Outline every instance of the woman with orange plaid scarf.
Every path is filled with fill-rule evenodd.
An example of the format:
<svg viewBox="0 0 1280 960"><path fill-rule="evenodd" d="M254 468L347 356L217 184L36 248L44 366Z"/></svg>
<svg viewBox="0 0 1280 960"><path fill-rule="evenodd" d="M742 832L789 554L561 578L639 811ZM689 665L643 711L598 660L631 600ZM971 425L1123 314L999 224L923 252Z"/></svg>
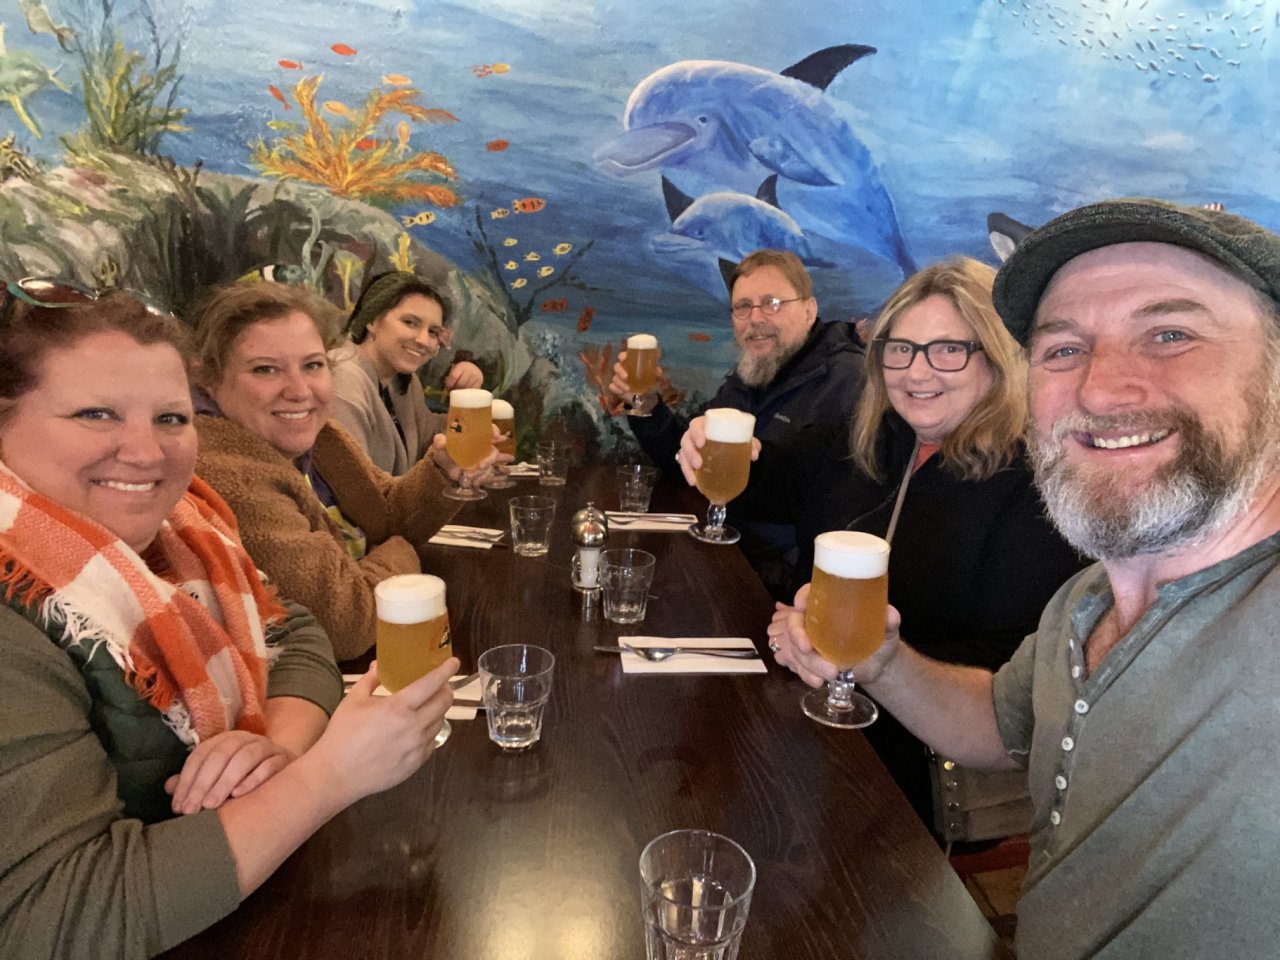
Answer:
<svg viewBox="0 0 1280 960"><path fill-rule="evenodd" d="M341 685L327 637L306 610L278 599L240 545L233 515L215 492L193 475L196 451L192 404L182 357L183 327L124 292L101 296L65 283L28 280L6 284L0 298L0 695L0 956L152 957L227 914L317 828L353 801L402 781L425 761L452 697L444 681L458 665L455 660L390 698L373 698L377 675L371 670L339 707Z"/></svg>

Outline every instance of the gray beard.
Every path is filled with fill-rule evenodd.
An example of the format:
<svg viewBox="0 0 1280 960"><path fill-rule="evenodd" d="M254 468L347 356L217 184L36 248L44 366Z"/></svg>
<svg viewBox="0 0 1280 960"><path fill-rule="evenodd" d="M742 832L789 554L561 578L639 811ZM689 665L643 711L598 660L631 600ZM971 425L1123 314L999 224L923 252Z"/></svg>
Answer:
<svg viewBox="0 0 1280 960"><path fill-rule="evenodd" d="M747 386L754 388L764 387L772 382L781 368L797 353L804 343L803 338L800 342L788 347L779 346L778 350L771 354L759 357L754 357L744 352L740 356L736 370L739 377Z"/></svg>
<svg viewBox="0 0 1280 960"><path fill-rule="evenodd" d="M1049 437L1033 429L1029 449L1037 483L1050 516L1064 538L1081 553L1094 559L1125 559L1199 545L1247 509L1280 460L1280 439L1275 435L1280 416L1280 384L1266 371L1270 384L1249 392L1249 408L1259 414L1239 448L1230 450L1224 436L1208 432L1198 417L1183 408L1126 416L1071 415L1055 424ZM1169 428L1177 431L1178 453L1174 459L1160 468L1147 486L1133 494L1122 493L1123 475L1114 470L1082 468L1065 463L1065 444L1069 433L1117 429L1136 433Z"/></svg>

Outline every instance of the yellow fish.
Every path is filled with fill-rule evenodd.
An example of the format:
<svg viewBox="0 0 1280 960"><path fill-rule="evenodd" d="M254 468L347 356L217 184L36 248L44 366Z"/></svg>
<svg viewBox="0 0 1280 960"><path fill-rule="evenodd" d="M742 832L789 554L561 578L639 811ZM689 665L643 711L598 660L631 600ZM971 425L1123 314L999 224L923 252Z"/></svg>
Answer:
<svg viewBox="0 0 1280 960"><path fill-rule="evenodd" d="M539 254L533 251L531 251L525 255L524 260L528 262L535 262L540 261L541 258Z"/></svg>
<svg viewBox="0 0 1280 960"><path fill-rule="evenodd" d="M523 287L528 283L527 279L522 277L515 280L512 284L512 289L519 289Z"/></svg>
<svg viewBox="0 0 1280 960"><path fill-rule="evenodd" d="M509 64L499 62L491 65L490 70L491 68L492 73L499 74L504 74L510 71L511 68Z"/></svg>
<svg viewBox="0 0 1280 960"><path fill-rule="evenodd" d="M553 253L557 256L562 256L568 254L573 248L571 243L565 242L556 245L553 249Z"/></svg>
<svg viewBox="0 0 1280 960"><path fill-rule="evenodd" d="M324 102L323 107L326 111L348 119L353 119L354 115L351 109L340 101L331 100Z"/></svg>
<svg viewBox="0 0 1280 960"><path fill-rule="evenodd" d="M393 73L389 73L382 77L382 81L387 84L393 86L406 86L411 84L411 79L405 75Z"/></svg>
<svg viewBox="0 0 1280 960"><path fill-rule="evenodd" d="M287 131L296 129L296 124L288 121L274 119L267 121L267 126L271 129L281 131Z"/></svg>
<svg viewBox="0 0 1280 960"><path fill-rule="evenodd" d="M510 216L510 210L504 207L502 208L498 208L491 211L490 215L492 219L501 219Z"/></svg>
<svg viewBox="0 0 1280 960"><path fill-rule="evenodd" d="M540 278L544 278L554 273L556 269L552 266L549 265L539 268L536 275Z"/></svg>
<svg viewBox="0 0 1280 960"><path fill-rule="evenodd" d="M518 244L518 239L514 237L508 237L503 240L503 246L510 247L514 246Z"/></svg>
<svg viewBox="0 0 1280 960"><path fill-rule="evenodd" d="M397 144L395 151L398 156L403 156L408 151L411 132L411 128L407 121L402 121L397 124L395 132Z"/></svg>
<svg viewBox="0 0 1280 960"><path fill-rule="evenodd" d="M402 216L401 219L403 226L408 227L419 225L430 225L436 218L436 214L432 211L422 211L417 214Z"/></svg>
<svg viewBox="0 0 1280 960"><path fill-rule="evenodd" d="M504 265L506 270L516 270L519 265L516 261L512 260L508 260Z"/></svg>

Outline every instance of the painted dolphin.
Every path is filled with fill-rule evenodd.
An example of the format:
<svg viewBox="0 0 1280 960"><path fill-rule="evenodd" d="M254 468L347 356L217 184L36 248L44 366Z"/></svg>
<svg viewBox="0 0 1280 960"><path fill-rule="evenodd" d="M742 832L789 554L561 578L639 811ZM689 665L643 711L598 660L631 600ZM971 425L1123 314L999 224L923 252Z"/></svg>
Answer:
<svg viewBox="0 0 1280 960"><path fill-rule="evenodd" d="M987 218L988 236L993 249L1001 262L1007 260L1017 245L1035 228L1017 221L1001 212L992 212Z"/></svg>
<svg viewBox="0 0 1280 960"><path fill-rule="evenodd" d="M812 252L809 241L793 218L768 201L771 185L768 180L757 197L725 191L706 194L695 199L685 196L664 178L664 191L673 220L668 231L652 238L653 249L661 254L705 255L736 264L749 253L764 248L792 251L811 267L830 267L835 265L819 258Z"/></svg>
<svg viewBox="0 0 1280 960"><path fill-rule="evenodd" d="M763 180L776 173L778 205L806 232L867 250L899 266L905 275L915 270L902 238L894 209L871 154L824 92L836 74L875 49L857 44L823 49L779 74L739 63L716 61L681 61L654 72L633 90L623 115L626 132L597 148L592 159L605 172L622 177L657 168L683 192L693 196L726 191L750 195Z"/></svg>

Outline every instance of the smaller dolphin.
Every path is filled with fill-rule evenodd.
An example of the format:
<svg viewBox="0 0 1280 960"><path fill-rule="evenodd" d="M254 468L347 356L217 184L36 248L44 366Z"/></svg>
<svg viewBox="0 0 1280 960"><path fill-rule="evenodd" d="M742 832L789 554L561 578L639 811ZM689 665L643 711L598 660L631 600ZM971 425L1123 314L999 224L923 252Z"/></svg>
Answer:
<svg viewBox="0 0 1280 960"><path fill-rule="evenodd" d="M693 199L683 195L663 177L664 191L673 220L668 231L653 238L653 250L663 254L702 253L735 264L753 251L765 248L791 251L811 267L830 267L835 265L815 256L806 237L795 220L762 197L771 193L772 183L767 180L758 197L732 192L715 192Z"/></svg>
<svg viewBox="0 0 1280 960"><path fill-rule="evenodd" d="M993 249L1002 263L1011 255L1018 244L1035 229L1000 212L991 212L987 218L987 224L989 239Z"/></svg>

